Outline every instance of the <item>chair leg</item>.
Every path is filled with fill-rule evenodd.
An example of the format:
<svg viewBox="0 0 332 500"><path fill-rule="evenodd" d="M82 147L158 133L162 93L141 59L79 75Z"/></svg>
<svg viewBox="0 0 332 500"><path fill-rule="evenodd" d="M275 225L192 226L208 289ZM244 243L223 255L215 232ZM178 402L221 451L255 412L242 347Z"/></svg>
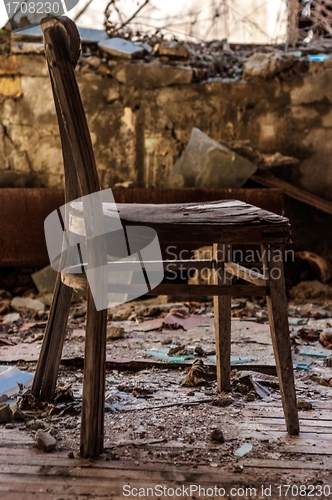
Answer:
<svg viewBox="0 0 332 500"><path fill-rule="evenodd" d="M106 372L106 340L107 318L107 309L99 311L96 310L93 298L90 289L88 290L87 313L87 319L85 345L84 378L83 389L82 419L81 426L81 438L80 453L83 458L96 458L103 453L104 427L105 382Z"/></svg>
<svg viewBox="0 0 332 500"><path fill-rule="evenodd" d="M71 302L73 290L62 283L60 273L58 273L55 286L52 303L41 350L31 391L34 396L43 401L51 401L54 396L61 357Z"/></svg>
<svg viewBox="0 0 332 500"><path fill-rule="evenodd" d="M268 279L269 290L270 294L267 298L267 305L270 328L281 394L287 429L290 435L299 435L299 423L295 388L288 320L288 311L282 259L283 253L283 247L272 247L263 245L262 248L264 268L265 275Z"/></svg>
<svg viewBox="0 0 332 500"><path fill-rule="evenodd" d="M214 318L215 334L216 356L217 378L218 392L230 391L230 371L231 367L230 363L231 355L231 296L214 296ZM214 259L216 262L216 269L214 272L214 284L222 285L226 284L231 285L231 279L228 279L224 270L223 261L229 260L224 254L226 248L228 253L231 253L231 248L229 245L213 244Z"/></svg>

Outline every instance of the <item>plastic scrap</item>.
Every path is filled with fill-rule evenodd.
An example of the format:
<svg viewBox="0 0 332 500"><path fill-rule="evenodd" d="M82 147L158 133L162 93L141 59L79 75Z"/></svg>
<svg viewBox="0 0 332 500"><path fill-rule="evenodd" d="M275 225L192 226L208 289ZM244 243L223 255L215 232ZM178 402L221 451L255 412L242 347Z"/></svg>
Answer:
<svg viewBox="0 0 332 500"><path fill-rule="evenodd" d="M246 180L258 169L253 163L212 139L197 128L193 128L191 134L189 142L183 154L178 160L175 165L171 175L168 180L169 187L174 187L174 182L178 183L178 187L188 187L213 188L220 187L231 188L242 187Z"/></svg>
<svg viewBox="0 0 332 500"><path fill-rule="evenodd" d="M329 57L325 54L316 54L312 55L308 55L308 60L311 61L316 61L323 62L327 60L328 58Z"/></svg>
<svg viewBox="0 0 332 500"><path fill-rule="evenodd" d="M311 362L305 361L299 361L301 362L297 362L293 363L293 368L295 369L309 371L309 368L311 364Z"/></svg>
<svg viewBox="0 0 332 500"><path fill-rule="evenodd" d="M298 353L302 356L307 356L314 357L322 359L324 359L330 355L331 354L331 350L323 348L324 347L306 346L298 346Z"/></svg>
<svg viewBox="0 0 332 500"><path fill-rule="evenodd" d="M182 362L189 359L195 359L195 356L191 354L186 355L172 356L168 356L168 354L169 348L162 348L158 349L149 351L144 351L145 353L150 355L156 358L171 362L172 363L177 363Z"/></svg>
<svg viewBox="0 0 332 500"><path fill-rule="evenodd" d="M231 365L233 365L245 363L253 361L257 360L255 359L257 358L247 357L243 357L231 356ZM216 355L210 355L206 357L208 359L215 364L216 364Z"/></svg>
<svg viewBox="0 0 332 500"><path fill-rule="evenodd" d="M238 457L242 457L248 453L252 450L252 445L248 443L245 443L244 445L237 449L234 453L235 456Z"/></svg>
<svg viewBox="0 0 332 500"><path fill-rule="evenodd" d="M24 371L20 371L17 367L13 366L10 367L6 366L0 365L0 395L6 395L9 397L13 395L18 394L20 389L19 384L26 388L32 386L33 374Z"/></svg>
<svg viewBox="0 0 332 500"><path fill-rule="evenodd" d="M292 326L304 325L305 324L309 321L308 320L307 318L297 318L289 317L288 320L289 325Z"/></svg>

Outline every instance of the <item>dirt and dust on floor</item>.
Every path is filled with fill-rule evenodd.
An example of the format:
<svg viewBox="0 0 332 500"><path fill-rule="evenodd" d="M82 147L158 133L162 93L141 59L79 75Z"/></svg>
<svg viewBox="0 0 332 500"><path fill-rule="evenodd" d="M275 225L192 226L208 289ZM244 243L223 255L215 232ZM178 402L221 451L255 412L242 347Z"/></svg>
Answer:
<svg viewBox="0 0 332 500"><path fill-rule="evenodd" d="M317 281L301 282L290 290L289 324L301 430L300 436L290 438L286 432L268 322L265 299L232 299L232 386L230 394L217 394L216 378L213 301L187 302L164 296L127 303L108 311L106 400L105 405L105 450L101 460L95 463L79 458L86 304L85 296L77 296L72 304L59 374L57 391L53 404L34 401L29 391L39 354L51 301L51 293L38 293L32 286L29 275L20 274L20 284L8 274L0 294L0 427L2 454L0 451L0 483L13 474L23 481L27 474L48 476L41 464L45 457L51 474L72 476L83 470L92 476L91 467L106 468L105 477L119 469L134 470L157 474L166 466L171 470L203 474L209 484L222 481L214 474L219 471L229 484L251 485L310 484L317 489L332 483L330 467L332 451L332 412L330 406L332 386L332 287ZM34 464L28 472L16 463L20 452L20 464ZM35 447L34 455L28 455Z"/></svg>

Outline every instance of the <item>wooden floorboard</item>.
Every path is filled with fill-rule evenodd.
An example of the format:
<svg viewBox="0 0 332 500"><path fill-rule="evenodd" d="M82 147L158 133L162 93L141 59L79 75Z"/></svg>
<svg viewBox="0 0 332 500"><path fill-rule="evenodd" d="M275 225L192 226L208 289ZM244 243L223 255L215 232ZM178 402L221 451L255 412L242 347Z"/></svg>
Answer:
<svg viewBox="0 0 332 500"><path fill-rule="evenodd" d="M326 484L330 484L332 493L332 413L325 401L312 410L300 412L301 435L297 437L289 437L285 430L285 423L282 410L279 403L246 405L241 413L241 418L233 424L237 426L239 442L253 442L253 449L249 454L235 462L243 466L241 474L234 470L234 460L220 462L217 468L206 466L189 464L177 465L160 461L135 462L131 460L104 460L92 461L78 457L69 458L66 451L57 451L47 454L33 447L33 438L29 432L0 428L0 500L123 500L123 486L128 485L144 488L161 484L171 488L177 485L187 486L191 484L211 487L218 485L226 488L275 484L303 484L315 481L319 478ZM224 449L222 445L197 440L192 445L175 441L150 445L152 450L193 450L212 451ZM261 458L260 451L268 442L274 446L269 458ZM192 498L200 498L195 494L191 494ZM173 498L163 495L158 498ZM237 498L248 498L242 495Z"/></svg>

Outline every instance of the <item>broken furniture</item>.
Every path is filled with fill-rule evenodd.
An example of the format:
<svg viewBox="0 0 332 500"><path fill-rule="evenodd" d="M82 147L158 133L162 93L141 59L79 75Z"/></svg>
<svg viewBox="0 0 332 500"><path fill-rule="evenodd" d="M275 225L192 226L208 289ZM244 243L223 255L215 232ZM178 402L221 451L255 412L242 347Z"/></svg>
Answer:
<svg viewBox="0 0 332 500"><path fill-rule="evenodd" d="M0 267L33 267L41 269L49 264L49 260L46 247L43 225L45 219L51 212L64 204L64 190L52 188L28 188L0 188L0 226L2 230L1 242ZM115 201L121 203L132 203L139 199L141 203L159 204L187 202L193 201L198 202L214 201L222 199L238 199L250 204L255 205L278 214L282 214L284 208L282 191L277 189L261 188L231 189L225 188L209 189L187 188L180 189L146 188L112 188ZM20 244L23 238L26 245Z"/></svg>
<svg viewBox="0 0 332 500"><path fill-rule="evenodd" d="M197 247L214 244L214 258L208 261L178 260L170 263L182 266L214 269L214 285L194 285L162 283L150 293L154 295L175 293L181 294L184 298L190 296L214 295L218 391L230 390L231 308L231 296L249 296L266 295L274 350L287 429L290 435L298 435L299 425L294 382L282 261L280 257L284 244L290 241L290 227L287 219L240 201L223 200L218 202L163 205L117 204L123 226L148 226L156 230L161 244L178 245L194 243ZM83 275L62 274L57 277L52 305L32 389L33 396L43 400L52 400L54 393L72 295L72 288L88 288L81 436L81 455L85 457L97 457L103 452L103 434L105 383L107 310L96 311L89 284ZM75 24L66 17L44 19L42 25L47 59L60 131L64 159L66 203L100 190L92 145L74 71L79 56L80 40ZM264 275L250 270L231 262L231 255L223 255L224 248L230 253L232 244L261 244L264 262ZM94 223L108 216L100 203L94 214ZM250 283L246 285L232 285L231 274ZM72 221L82 221L82 214L78 208L70 216ZM88 214L84 213L83 227L89 228ZM95 259L94 255L88 252L88 258Z"/></svg>

